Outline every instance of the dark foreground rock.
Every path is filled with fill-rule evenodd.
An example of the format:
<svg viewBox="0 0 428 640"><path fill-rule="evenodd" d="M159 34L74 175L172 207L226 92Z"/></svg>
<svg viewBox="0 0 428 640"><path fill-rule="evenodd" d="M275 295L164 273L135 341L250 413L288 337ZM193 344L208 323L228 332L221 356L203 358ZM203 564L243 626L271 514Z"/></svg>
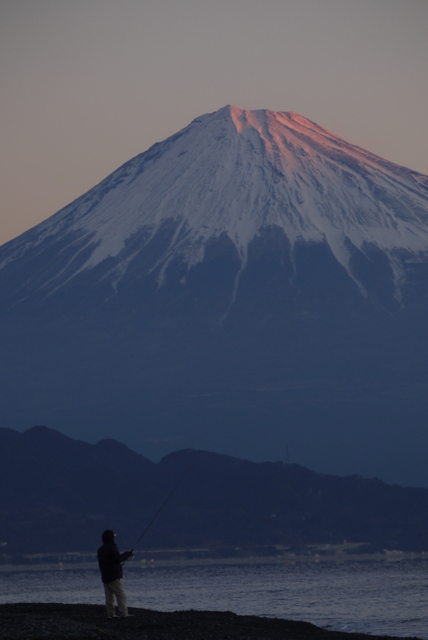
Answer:
<svg viewBox="0 0 428 640"><path fill-rule="evenodd" d="M2 640L149 640L331 640L375 640L380 636L368 636L361 634L326 631L306 622L262 618L254 616L240 616L229 612L179 611L170 613L134 608L129 609L131 616L125 619L107 620L103 606L95 605L44 604L40 603L30 604L0 604L0 636ZM382 636L382 640L387 640L387 636Z"/></svg>

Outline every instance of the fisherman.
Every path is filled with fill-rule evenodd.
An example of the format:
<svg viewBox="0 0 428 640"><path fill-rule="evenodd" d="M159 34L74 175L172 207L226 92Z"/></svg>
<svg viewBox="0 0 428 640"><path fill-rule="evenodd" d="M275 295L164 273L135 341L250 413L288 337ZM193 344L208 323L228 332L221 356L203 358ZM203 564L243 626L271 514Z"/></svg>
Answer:
<svg viewBox="0 0 428 640"><path fill-rule="evenodd" d="M116 534L111 530L105 530L102 535L102 539L103 545L99 548L97 553L98 561L105 592L105 597L107 613L108 618L123 617L128 617L127 601L125 592L122 581L123 574L122 563L128 559L133 557L133 550L125 552L121 554L115 543L115 538ZM116 617L115 607L115 597L117 601L118 615Z"/></svg>

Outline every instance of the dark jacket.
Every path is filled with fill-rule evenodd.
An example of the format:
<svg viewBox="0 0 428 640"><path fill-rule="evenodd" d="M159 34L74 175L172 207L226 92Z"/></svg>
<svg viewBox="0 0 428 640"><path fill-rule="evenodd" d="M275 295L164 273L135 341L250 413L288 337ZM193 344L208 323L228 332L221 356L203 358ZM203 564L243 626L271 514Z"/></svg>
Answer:
<svg viewBox="0 0 428 640"><path fill-rule="evenodd" d="M107 541L99 548L97 554L99 566L101 573L102 583L108 583L123 577L122 565L121 563L128 559L132 554L131 550L120 554L119 550L115 543L110 541Z"/></svg>

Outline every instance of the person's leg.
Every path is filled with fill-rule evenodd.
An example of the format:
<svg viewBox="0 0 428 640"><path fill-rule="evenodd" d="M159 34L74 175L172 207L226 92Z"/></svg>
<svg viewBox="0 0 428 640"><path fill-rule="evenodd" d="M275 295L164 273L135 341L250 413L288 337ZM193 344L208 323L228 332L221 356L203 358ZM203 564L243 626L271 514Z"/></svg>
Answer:
<svg viewBox="0 0 428 640"><path fill-rule="evenodd" d="M123 585L122 581L119 579L112 582L108 584L115 595L117 599L118 610L119 616L123 617L128 615L127 602L126 594Z"/></svg>
<svg viewBox="0 0 428 640"><path fill-rule="evenodd" d="M113 590L111 587L111 583L104 583L105 598L106 604L107 616L110 618L115 617L115 610L114 601L115 595Z"/></svg>

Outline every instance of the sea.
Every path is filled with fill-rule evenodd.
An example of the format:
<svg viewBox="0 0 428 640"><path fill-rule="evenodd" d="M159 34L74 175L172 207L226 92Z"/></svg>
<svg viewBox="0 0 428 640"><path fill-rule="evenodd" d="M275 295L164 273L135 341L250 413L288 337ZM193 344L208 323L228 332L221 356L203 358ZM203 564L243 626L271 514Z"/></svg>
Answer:
<svg viewBox="0 0 428 640"><path fill-rule="evenodd" d="M198 610L231 611L238 614L308 621L324 629L401 637L408 636L428 640L428 559L412 559L391 561L326 562L266 563L221 564L162 566L129 562L125 564L124 581L129 606L163 611ZM48 602L104 604L104 596L98 568L85 569L0 570L0 603L33 602Z"/></svg>

